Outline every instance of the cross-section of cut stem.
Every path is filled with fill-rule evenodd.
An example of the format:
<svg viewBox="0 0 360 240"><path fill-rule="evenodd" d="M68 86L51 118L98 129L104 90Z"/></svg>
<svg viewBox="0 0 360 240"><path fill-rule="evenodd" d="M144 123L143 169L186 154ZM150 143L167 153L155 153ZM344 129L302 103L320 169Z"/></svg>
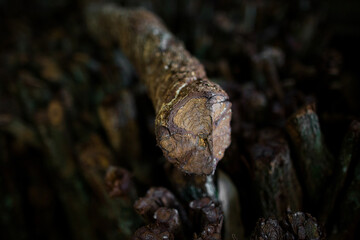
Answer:
<svg viewBox="0 0 360 240"><path fill-rule="evenodd" d="M228 95L222 90L220 86L208 80L202 64L186 50L181 42L174 37L157 17L149 12L141 9L131 10L120 8L110 4L94 4L87 7L86 17L89 28L98 38L110 40L116 42L134 65L139 75L147 87L149 95L153 103L156 113L155 129L157 142L168 161L172 162L184 172L198 174L209 174L213 173L219 160L224 156L224 151L230 144L230 132L231 104L228 99Z"/></svg>

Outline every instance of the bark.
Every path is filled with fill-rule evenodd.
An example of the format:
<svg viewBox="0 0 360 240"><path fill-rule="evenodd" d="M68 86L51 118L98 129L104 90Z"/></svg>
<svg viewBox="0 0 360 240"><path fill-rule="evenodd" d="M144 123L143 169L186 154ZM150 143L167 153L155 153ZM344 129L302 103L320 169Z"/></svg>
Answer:
<svg viewBox="0 0 360 240"><path fill-rule="evenodd" d="M159 187L157 188L150 188L144 197L137 200L134 205L136 211L149 222L149 224L138 229L134 234L132 239L184 239L184 229L181 222L188 222L185 211L173 194L165 188Z"/></svg>
<svg viewBox="0 0 360 240"><path fill-rule="evenodd" d="M262 218L257 222L256 227L252 236L251 239L256 240L269 239L273 240L277 240L284 239L282 229L278 221L270 218L271 219L264 219Z"/></svg>
<svg viewBox="0 0 360 240"><path fill-rule="evenodd" d="M154 214L154 218L159 224L163 224L169 231L175 234L179 232L181 228L181 222L179 214L177 210L175 209L168 208L164 207L160 207Z"/></svg>
<svg viewBox="0 0 360 240"><path fill-rule="evenodd" d="M302 192L294 170L290 156L290 151L287 143L281 132L275 129L265 129L260 131L256 144L252 145L249 150L254 166L254 180L260 200L262 208L263 216L268 217L280 217L289 209L296 211L301 209L302 205Z"/></svg>
<svg viewBox="0 0 360 240"><path fill-rule="evenodd" d="M304 187L309 201L311 201L313 206L317 205L320 197L319 191L326 186L328 179L332 172L333 158L326 147L320 127L318 117L315 111L315 104L309 104L299 110L288 119L286 127L291 139L297 155L297 159L296 165L301 172L302 179L304 183Z"/></svg>
<svg viewBox="0 0 360 240"><path fill-rule="evenodd" d="M342 153L348 158L351 158L351 165L349 165L354 167L349 172L350 178L350 182L348 186L344 190L340 197L337 210L334 216L335 222L333 229L333 239L354 239L357 230L360 223L360 159L359 141L360 131L360 126L358 121L354 121L351 125L351 129L345 140L347 143Z"/></svg>
<svg viewBox="0 0 360 240"><path fill-rule="evenodd" d="M200 228L198 231L196 228L197 233L194 234L194 240L211 240L209 239L217 240L221 240L221 234L223 223L224 216L221 207L218 203L207 197L201 199L193 201L189 203L190 213L189 215L193 222L195 227L200 224Z"/></svg>
<svg viewBox="0 0 360 240"><path fill-rule="evenodd" d="M341 190L344 186L345 180L348 175L350 164L353 162L357 162L355 158L357 149L359 145L360 139L360 122L354 120L351 124L343 142L339 158L334 169L334 174L331 180L331 188L327 188L324 197L319 219L323 222L327 222L329 216L332 212L334 208L336 199L337 199Z"/></svg>
<svg viewBox="0 0 360 240"><path fill-rule="evenodd" d="M186 173L205 174L213 173L219 160L224 156L224 151L230 144L230 132L231 104L226 93L216 84L208 80L203 67L197 59L193 57L185 49L182 43L173 36L156 16L144 10L129 10L120 8L113 5L100 5L96 4L87 6L86 15L87 23L91 31L100 39L106 38L115 41L122 49L134 66L147 87L156 112L155 129L157 142L167 159Z"/></svg>
<svg viewBox="0 0 360 240"><path fill-rule="evenodd" d="M251 237L252 240L260 240L264 239L277 240L291 240L295 239L304 240L310 239L315 240L321 240L325 239L325 234L322 229L322 228L317 222L310 214L301 212L289 212L282 220L272 219L271 218L267 219L261 218L257 223L254 231Z"/></svg>
<svg viewBox="0 0 360 240"><path fill-rule="evenodd" d="M150 239L159 240L166 239L173 240L175 239L174 234L169 231L166 227L161 224L155 223L154 223L142 227L137 230L132 238L132 240L145 240Z"/></svg>
<svg viewBox="0 0 360 240"><path fill-rule="evenodd" d="M178 209L182 217L183 216L184 210L174 195L170 191L165 188L161 187L154 187L149 189L144 197L140 198L135 202L134 207L137 213L145 219L150 222L153 220L154 213L161 207L164 207Z"/></svg>

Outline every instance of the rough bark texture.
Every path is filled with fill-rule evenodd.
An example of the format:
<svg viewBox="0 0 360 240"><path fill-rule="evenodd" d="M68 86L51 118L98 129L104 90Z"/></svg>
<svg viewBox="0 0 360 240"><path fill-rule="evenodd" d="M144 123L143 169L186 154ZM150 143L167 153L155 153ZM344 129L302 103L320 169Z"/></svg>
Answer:
<svg viewBox="0 0 360 240"><path fill-rule="evenodd" d="M268 239L272 240L283 239L283 232L280 225L278 221L273 219L265 219L261 218L257 223L255 230L251 239L256 240Z"/></svg>
<svg viewBox="0 0 360 240"><path fill-rule="evenodd" d="M139 199L135 202L134 207L138 214L145 218L149 224L138 229L134 234L132 239L184 239L184 231L182 221L186 223L188 220L184 209L182 206L171 192L165 188L160 187L149 189L144 197Z"/></svg>
<svg viewBox="0 0 360 240"><path fill-rule="evenodd" d="M154 218L159 224L163 224L169 231L173 233L177 233L180 230L181 226L181 222L178 210L170 208L162 207L161 206L154 214Z"/></svg>
<svg viewBox="0 0 360 240"><path fill-rule="evenodd" d="M325 239L325 235L323 231L321 226L317 223L316 219L309 214L301 212L297 212L291 213L289 211L283 220L270 219L265 219L261 218L257 223L254 231L251 237L252 240L261 240L265 239L276 240L292 240L296 239L301 240L321 240Z"/></svg>
<svg viewBox="0 0 360 240"><path fill-rule="evenodd" d="M170 240L174 240L174 234L170 232L167 228L162 225L157 223L153 223L142 227L137 230L132 238L132 240L149 240L147 239L161 240L166 239Z"/></svg>
<svg viewBox="0 0 360 240"><path fill-rule="evenodd" d="M320 195L318 191L325 186L329 176L331 175L332 171L333 158L326 147L321 131L318 117L315 111L315 104L309 104L299 110L289 118L286 127L298 156L297 160L297 164L300 168L304 183L305 190L310 201L314 201L318 203Z"/></svg>
<svg viewBox="0 0 360 240"><path fill-rule="evenodd" d="M199 234L194 233L194 240L221 240L221 231L222 229L224 216L220 205L209 198L206 197L201 199L193 201L189 203L190 211L190 217L194 223L200 224L201 229L198 230Z"/></svg>
<svg viewBox="0 0 360 240"><path fill-rule="evenodd" d="M184 212L180 204L173 194L168 190L166 188L160 187L154 187L150 189L149 189L144 197L140 198L135 202L134 207L137 213L147 220L151 222L156 211L161 207L173 208L177 209L181 212Z"/></svg>
<svg viewBox="0 0 360 240"><path fill-rule="evenodd" d="M263 129L259 134L257 143L249 147L250 155L254 163L254 180L257 187L262 207L263 216L268 217L280 217L289 208L293 211L300 210L302 205L302 192L294 170L290 156L290 151L287 143L281 132L275 129Z"/></svg>
<svg viewBox="0 0 360 240"><path fill-rule="evenodd" d="M231 104L228 100L228 95L216 84L209 81L203 67L198 60L190 55L185 49L182 43L173 36L156 16L144 10L125 10L110 4L106 5L90 5L87 10L87 22L91 31L100 39L107 38L117 42L134 65L137 71L147 87L156 112L155 129L157 142L167 159L185 172L199 174L209 174L213 173L219 160L224 156L224 151L230 144L230 132Z"/></svg>
<svg viewBox="0 0 360 240"><path fill-rule="evenodd" d="M166 239L184 239L181 227L181 222L179 214L177 210L172 208L160 207L154 214L153 219L156 222L142 227L137 230L134 235L132 239L157 239L161 240Z"/></svg>

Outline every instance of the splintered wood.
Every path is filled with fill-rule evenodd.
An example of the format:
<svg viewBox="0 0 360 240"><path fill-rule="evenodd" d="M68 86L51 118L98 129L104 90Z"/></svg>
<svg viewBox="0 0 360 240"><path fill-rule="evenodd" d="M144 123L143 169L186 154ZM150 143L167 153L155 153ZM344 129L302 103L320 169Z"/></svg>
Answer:
<svg viewBox="0 0 360 240"><path fill-rule="evenodd" d="M157 142L168 161L174 164L184 172L198 174L209 174L213 173L219 160L224 156L225 149L230 145L230 136L231 104L226 93L216 84L208 80L203 67L198 60L190 55L181 42L174 37L157 17L145 10L129 10L120 8L110 4L95 4L88 7L86 17L89 28L98 39L114 41L118 44L133 64L147 87L149 95L156 111L155 130Z"/></svg>

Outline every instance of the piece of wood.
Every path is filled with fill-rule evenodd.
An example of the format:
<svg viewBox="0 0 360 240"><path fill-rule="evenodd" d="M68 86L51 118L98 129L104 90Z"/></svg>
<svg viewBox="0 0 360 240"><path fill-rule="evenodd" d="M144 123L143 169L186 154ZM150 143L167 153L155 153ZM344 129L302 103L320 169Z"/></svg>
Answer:
<svg viewBox="0 0 360 240"><path fill-rule="evenodd" d="M333 227L333 235L332 239L354 239L356 232L360 223L360 148L359 150L360 142L360 125L358 121L354 121L351 125L350 130L345 140L346 146L345 144L342 152L343 156L350 159L344 161L340 164L343 164L350 160L351 162L352 169L349 169L349 185L345 187L338 199L338 206L334 215L335 223Z"/></svg>
<svg viewBox="0 0 360 240"><path fill-rule="evenodd" d="M203 174L212 174L218 162L224 155L225 150L230 144L230 134L231 104L228 99L228 95L216 84L208 80L203 67L197 59L193 57L185 49L182 43L173 36L156 16L145 10L130 10L117 7L111 4L90 4L86 9L86 20L90 30L100 39L106 38L114 41L119 44L125 54L133 64L146 85L157 115L155 122L155 130L157 142L167 159L186 173Z"/></svg>
<svg viewBox="0 0 360 240"><path fill-rule="evenodd" d="M182 226L182 222L187 224L188 220L184 209L174 195L168 190L162 187L154 187L149 189L144 197L140 198L135 202L134 207L138 214L142 216L149 224L138 229L134 234L132 239L184 239L185 228Z"/></svg>
<svg viewBox="0 0 360 240"><path fill-rule="evenodd" d="M308 104L293 114L287 121L286 128L292 141L297 157L295 166L299 168L303 182L303 186L307 196L308 201L312 202L312 206L316 206L319 202L320 194L319 193L326 185L330 175L332 174L332 168L334 161L332 156L326 147L320 127L319 120L315 110L315 104Z"/></svg>
<svg viewBox="0 0 360 240"><path fill-rule="evenodd" d="M281 132L276 129L264 129L258 132L258 138L255 144L251 145L249 148L250 155L252 159L254 167L254 181L257 188L257 192L259 196L262 209L262 213L264 217L281 217L289 208L293 211L301 210L302 204L302 193L290 156L290 151L287 142Z"/></svg>
<svg viewBox="0 0 360 240"><path fill-rule="evenodd" d="M151 187L147 192L145 196L140 198L134 203L134 207L137 213L145 219L150 222L153 220L153 216L157 209L161 207L174 208L179 210L181 216L183 216L184 210L174 195L170 191L165 188L161 187Z"/></svg>
<svg viewBox="0 0 360 240"><path fill-rule="evenodd" d="M257 223L254 231L251 237L252 240L258 240L269 239L273 240L294 239L305 240L309 239L316 240L324 240L326 236L321 226L317 222L317 220L308 213L298 212L288 212L282 220L278 219L266 218L268 219L261 218Z"/></svg>
<svg viewBox="0 0 360 240"><path fill-rule="evenodd" d="M349 169L351 162L355 162L356 151L359 147L360 139L360 122L355 120L351 124L347 133L343 141L341 151L338 160L334 169L334 173L331 180L331 187L326 188L323 200L323 202L319 216L319 221L326 223L330 214L331 214L334 208L336 199L339 197L339 194L344 185L346 178L348 175Z"/></svg>
<svg viewBox="0 0 360 240"><path fill-rule="evenodd" d="M190 211L189 216L193 222L193 227L195 227L194 240L207 240L205 239L221 240L221 233L223 224L224 216L221 207L218 202L213 201L210 197L206 197L204 198L192 201L189 204Z"/></svg>

